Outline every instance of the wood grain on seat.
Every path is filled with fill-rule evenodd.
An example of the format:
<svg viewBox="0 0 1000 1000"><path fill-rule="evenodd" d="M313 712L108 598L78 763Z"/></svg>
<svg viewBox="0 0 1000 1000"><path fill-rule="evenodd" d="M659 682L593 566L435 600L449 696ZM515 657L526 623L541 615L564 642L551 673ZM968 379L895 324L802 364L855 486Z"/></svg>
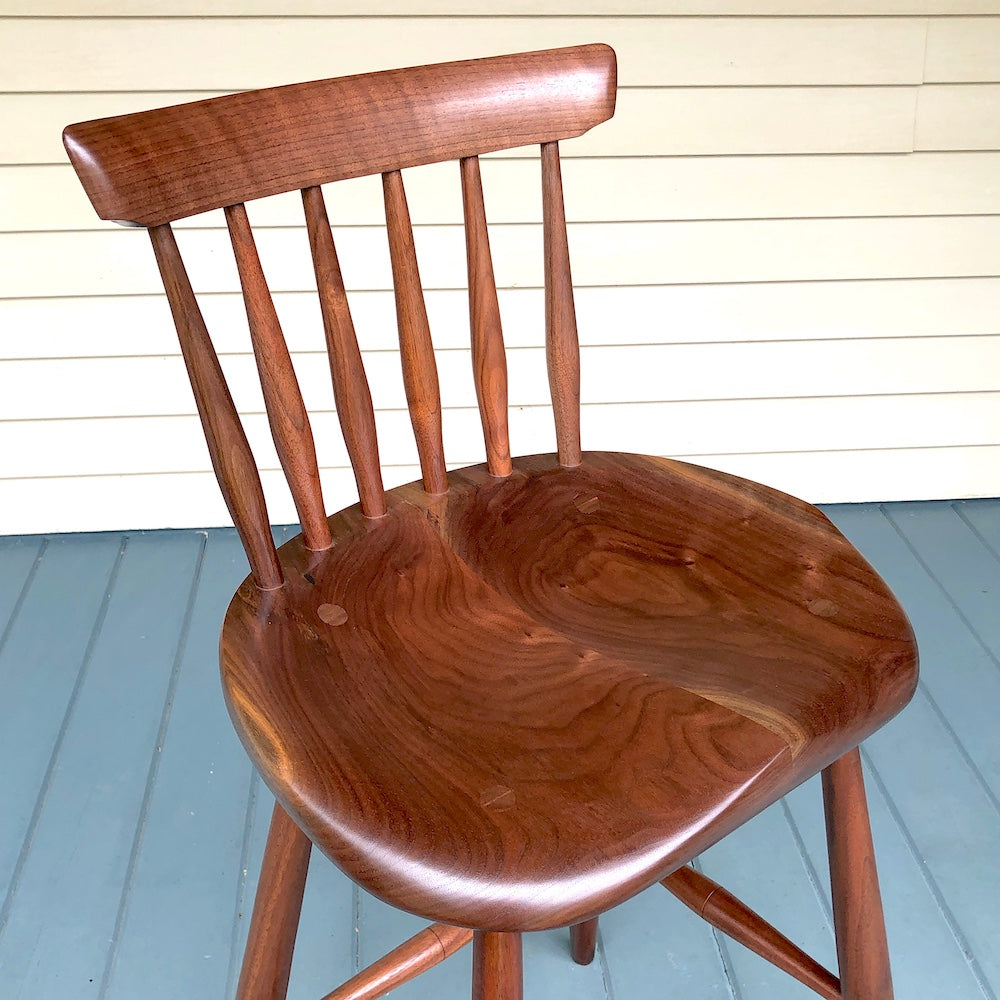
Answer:
<svg viewBox="0 0 1000 1000"><path fill-rule="evenodd" d="M896 710L913 688L913 644L908 625L882 581L817 510L774 491L678 463L627 455L586 453L579 468L563 469L552 456L516 459L510 478L495 478L482 466L449 474L449 493L431 497L416 483L389 492L387 516L370 520L353 507L329 519L334 547L318 554L294 540L280 550L287 585L267 593L246 582L230 606L222 641L224 686L237 729L268 782L318 845L356 880L383 899L431 918L492 930L527 930L576 922L621 901L672 870L854 744Z"/></svg>

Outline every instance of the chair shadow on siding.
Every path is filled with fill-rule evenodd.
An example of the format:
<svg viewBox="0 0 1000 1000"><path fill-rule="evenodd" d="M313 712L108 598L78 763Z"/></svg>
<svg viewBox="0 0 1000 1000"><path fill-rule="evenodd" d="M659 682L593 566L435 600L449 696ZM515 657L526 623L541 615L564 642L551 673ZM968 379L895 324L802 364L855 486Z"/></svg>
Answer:
<svg viewBox="0 0 1000 1000"><path fill-rule="evenodd" d="M658 881L704 918L827 998L890 998L889 963L857 745L904 706L916 684L916 651L908 621L884 583L818 509L759 484L683 463L636 454L580 451L579 359L558 146L613 116L616 57L606 45L588 45L290 85L70 126L63 135L71 159L100 217L148 227L214 467L253 571L232 599L221 633L222 678L231 720L276 800L238 992L243 1000L285 996L310 850L314 844L357 883L381 898L434 923L326 998L376 998L473 941L473 997L506 1000L521 996L521 932L569 926L575 961L593 960L599 914ZM506 364L477 156L534 143L541 145L546 351L558 453L511 458L508 440ZM697 854L818 771L822 771L840 973L829 972L690 863ZM382 176L404 382L423 480L387 491L383 487L371 400L320 184L375 173ZM464 206L473 369L487 456L485 465L446 470L439 387L401 171L409 166L456 159ZM327 517L310 425L244 208L248 200L300 189L339 417L358 487L360 503ZM271 429L300 520L302 535L274 549L259 475L172 233L171 221L224 207Z"/></svg>

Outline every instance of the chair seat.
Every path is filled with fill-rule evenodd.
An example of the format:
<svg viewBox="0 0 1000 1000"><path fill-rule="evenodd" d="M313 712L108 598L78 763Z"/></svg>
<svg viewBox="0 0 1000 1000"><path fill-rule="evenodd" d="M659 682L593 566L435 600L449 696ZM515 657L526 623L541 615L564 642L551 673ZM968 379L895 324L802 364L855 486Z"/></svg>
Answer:
<svg viewBox="0 0 1000 1000"><path fill-rule="evenodd" d="M330 518L333 547L313 553L297 537L279 550L286 583L267 592L245 580L229 608L222 635L222 680L235 726L264 779L315 843L355 881L392 904L442 922L493 930L529 930L570 924L596 914L664 876L853 746L905 704L916 682L916 650L908 622L882 580L819 510L761 485L681 463L637 455L586 452L582 465L567 470L552 455L516 459L512 476L497 480L479 465L449 474L449 493L431 497L417 482L389 492L387 515L368 520L353 506Z"/></svg>

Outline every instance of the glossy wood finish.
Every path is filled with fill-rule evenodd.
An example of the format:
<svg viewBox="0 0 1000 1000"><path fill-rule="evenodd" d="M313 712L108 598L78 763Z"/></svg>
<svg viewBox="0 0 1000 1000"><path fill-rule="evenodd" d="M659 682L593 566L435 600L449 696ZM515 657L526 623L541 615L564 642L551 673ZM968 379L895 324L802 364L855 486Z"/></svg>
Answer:
<svg viewBox="0 0 1000 1000"><path fill-rule="evenodd" d="M237 993L236 1000L285 1000L312 844L278 803L274 808L258 885Z"/></svg>
<svg viewBox="0 0 1000 1000"><path fill-rule="evenodd" d="M292 495L306 544L310 549L321 550L331 545L311 428L291 359L261 266L244 205L232 205L224 210L236 260L247 313L252 343L273 440Z"/></svg>
<svg viewBox="0 0 1000 1000"><path fill-rule="evenodd" d="M431 919L491 930L529 930L573 924L619 902L686 861L880 725L907 700L916 678L910 627L883 583L818 510L771 490L714 472L650 457L588 453L577 469L562 468L553 455L516 459L511 477L496 480L484 466L450 473L448 495L432 498L416 483L389 492L387 517L371 522L353 507L330 519L335 545L325 554L310 553L294 540L280 550L288 583L279 593L242 586L228 612L222 643L224 687L235 725L262 774L325 853L370 892ZM327 625L319 612L325 605L344 609L340 624Z"/></svg>
<svg viewBox="0 0 1000 1000"><path fill-rule="evenodd" d="M342 985L325 996L322 1000L375 1000L426 971L453 954L472 941L473 931L442 924L435 924L426 928Z"/></svg>
<svg viewBox="0 0 1000 1000"><path fill-rule="evenodd" d="M571 926L571 951L574 961L581 965L588 965L593 961L596 949L599 919L597 917Z"/></svg>
<svg viewBox="0 0 1000 1000"><path fill-rule="evenodd" d="M511 470L510 446L507 421L507 371L499 308L488 238L487 225L478 157L467 157L460 161L468 269L472 357L477 398L484 432L488 468L493 475L500 477L509 475Z"/></svg>
<svg viewBox="0 0 1000 1000"><path fill-rule="evenodd" d="M402 179L397 170L383 174L387 230L392 266L403 377L407 401L416 441L425 489L433 495L447 490L442 435L440 392L436 365L413 240L413 234Z"/></svg>
<svg viewBox="0 0 1000 1000"><path fill-rule="evenodd" d="M795 978L827 1000L841 1000L840 982L837 978L737 898L713 881L689 866L684 866L662 880L662 884L674 895L709 923Z"/></svg>
<svg viewBox="0 0 1000 1000"><path fill-rule="evenodd" d="M699 914L830 999L839 995L836 979L730 894L683 864L823 767L844 998L889 996L888 970L856 744L905 705L916 684L916 653L908 621L881 580L820 512L799 500L732 476L648 456L580 451L580 361L557 142L612 114L615 57L600 45L292 86L70 128L66 145L99 212L145 221L225 207L276 443L299 506L306 532L274 553L256 471L168 226L151 231L218 475L254 569L229 605L221 646L224 691L233 722L258 770L278 798L240 990L245 999L284 994L310 840L365 889L393 904L438 922L329 996L369 998L434 964L474 934L473 997L521 1000L521 931L569 926L576 961L593 959L598 914L659 879ZM477 154L528 142L541 142L546 350L559 454L511 459L506 424L506 371ZM405 391L424 480L383 493L371 402L319 183L362 173L382 173ZM301 186L340 416L362 503L324 520L308 423L241 201ZM446 473L438 379L400 167L444 158L460 159L466 228L474 373L488 455L487 464Z"/></svg>
<svg viewBox="0 0 1000 1000"><path fill-rule="evenodd" d="M614 114L616 73L614 52L606 45L585 46L449 63L298 84L73 125L64 131L64 145L100 218L155 225L219 207L338 180L579 135Z"/></svg>
<svg viewBox="0 0 1000 1000"><path fill-rule="evenodd" d="M165 225L150 229L149 233L175 325L215 473L228 508L243 542L257 585L265 589L281 586L282 576L270 531L266 507L256 466L170 227Z"/></svg>
<svg viewBox="0 0 1000 1000"><path fill-rule="evenodd" d="M520 933L495 933L476 931L473 943L473 965L472 1000L523 1000L522 950Z"/></svg>
<svg viewBox="0 0 1000 1000"><path fill-rule="evenodd" d="M883 914L859 751L855 748L832 763L823 772L823 789L838 958L843 1000L892 1000L893 990Z"/></svg>
<svg viewBox="0 0 1000 1000"><path fill-rule="evenodd" d="M318 186L302 190L302 196L330 363L338 417L357 483L362 510L368 517L378 517L386 512L372 402L322 193Z"/></svg>
<svg viewBox="0 0 1000 1000"><path fill-rule="evenodd" d="M580 360L558 148L557 142L545 142L541 147L543 202L546 355L556 430L558 454L562 465L572 467L580 463Z"/></svg>

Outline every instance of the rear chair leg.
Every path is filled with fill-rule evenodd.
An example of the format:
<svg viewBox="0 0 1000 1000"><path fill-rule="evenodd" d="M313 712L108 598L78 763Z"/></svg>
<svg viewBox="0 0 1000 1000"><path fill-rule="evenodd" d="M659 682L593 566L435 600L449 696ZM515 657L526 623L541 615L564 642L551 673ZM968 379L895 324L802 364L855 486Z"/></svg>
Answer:
<svg viewBox="0 0 1000 1000"><path fill-rule="evenodd" d="M272 814L236 996L236 1000L285 1000L312 843L277 802Z"/></svg>
<svg viewBox="0 0 1000 1000"><path fill-rule="evenodd" d="M888 950L859 750L855 748L828 766L822 776L837 949L843 1000L892 1000L893 995Z"/></svg>
<svg viewBox="0 0 1000 1000"><path fill-rule="evenodd" d="M572 926L570 930L572 959L579 965L589 965L594 959L596 947L598 927L598 918L591 919Z"/></svg>

